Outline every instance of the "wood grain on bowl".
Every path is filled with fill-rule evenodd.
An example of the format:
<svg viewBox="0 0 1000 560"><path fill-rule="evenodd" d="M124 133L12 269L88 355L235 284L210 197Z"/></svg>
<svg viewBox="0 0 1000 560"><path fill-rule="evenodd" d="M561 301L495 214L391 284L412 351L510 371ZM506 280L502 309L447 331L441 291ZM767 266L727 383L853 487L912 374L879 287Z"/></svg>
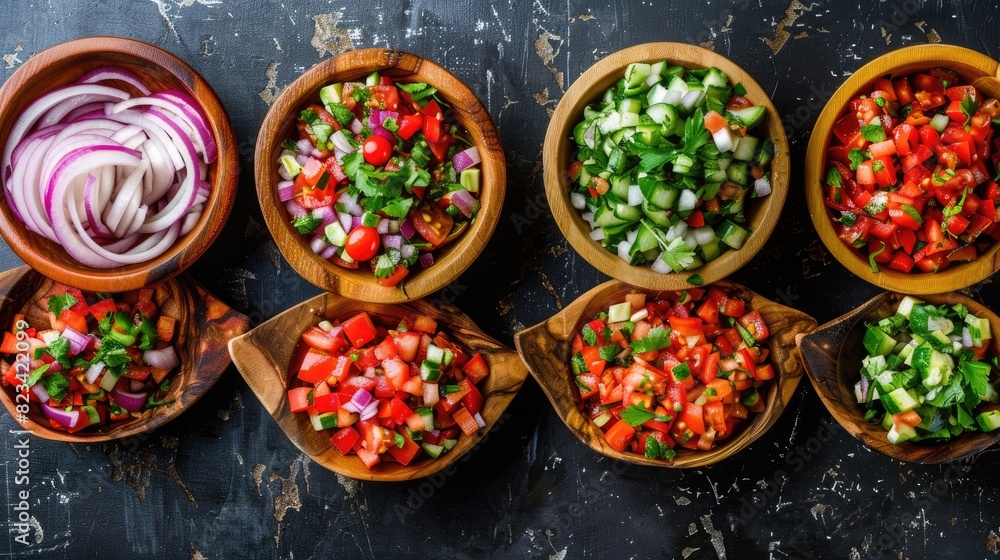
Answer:
<svg viewBox="0 0 1000 560"><path fill-rule="evenodd" d="M23 428L32 430L35 436L57 441L91 443L123 438L154 430L181 414L207 392L231 363L226 344L231 338L247 331L248 318L233 310L210 294L188 276L180 275L154 286L154 299L162 314L178 320L174 346L181 365L170 374L171 384L167 399L174 402L144 412L142 417L115 423L102 429L87 429L74 433L54 429L38 406L33 404ZM41 299L52 292L56 282L25 266L0 273L0 324L4 330L9 329L16 314L24 314L31 325L47 325L49 321L47 308ZM14 387L4 386L0 392L0 398L12 417L17 418Z"/></svg>
<svg viewBox="0 0 1000 560"><path fill-rule="evenodd" d="M749 261L762 247L775 228L787 194L790 172L790 155L783 124L777 111L766 93L745 70L721 55L696 46L679 43L647 43L616 52L602 59L581 75L566 92L552 116L546 133L543 154L545 191L548 203L558 227L576 252L597 269L613 278L622 279L646 289L669 290L691 287L687 279L693 274L699 274L706 284L723 279ZM663 60L689 68L719 67L733 84L740 83L747 89L746 97L755 104L766 107L767 113L763 127L776 149L771 165L772 193L766 197L748 201L746 209L747 224L750 234L741 249L729 251L695 270L678 273L660 274L645 266L632 266L590 238L590 228L570 202L570 181L567 174L575 146L572 140L574 126L582 120L584 108L600 99L606 89L622 78L628 65L634 62L654 62Z"/></svg>
<svg viewBox="0 0 1000 560"><path fill-rule="evenodd" d="M34 55L16 70L0 89L0 151L2 151L16 120L31 103L50 91L71 84L92 70L107 66L119 66L136 74L153 91L176 89L187 93L199 101L218 145L219 159L209 167L208 181L213 187L199 223L164 253L150 261L108 269L97 269L81 265L58 244L32 232L14 215L6 200L6 191L0 188L0 234L20 258L43 274L58 281L84 290L115 292L132 290L168 279L184 270L201 256L221 231L235 200L239 156L233 130L221 102L206 81L184 62L163 50L143 42L115 37L92 37L59 44Z"/></svg>
<svg viewBox="0 0 1000 560"><path fill-rule="evenodd" d="M257 195L267 225L282 253L296 271L307 280L322 289L360 300L387 303L417 299L440 289L458 277L475 259L485 246L496 225L503 203L506 181L506 166L500 137L486 109L471 90L455 76L434 62L403 51L376 48L351 51L317 64L285 88L270 109L261 127L255 154L255 171ZM318 92L324 86L332 83L362 80L375 70L402 81L426 82L434 87L451 108L458 123L467 130L480 155L483 180L479 199L481 208L467 231L435 256L435 264L427 269L415 269L405 280L402 288L379 285L367 264L354 270L341 267L314 254L307 239L292 227L284 203L280 202L277 189L277 161L284 139L295 137L296 120L302 108L318 99Z"/></svg>
<svg viewBox="0 0 1000 560"><path fill-rule="evenodd" d="M954 460L985 449L1000 440L1000 431L964 434L946 443L910 443L892 444L887 439L887 431L877 424L864 421L864 412L854 396L854 385L861 377L862 361L868 354L862 343L866 324L893 315L903 295L887 291L879 295L849 313L821 326L813 332L801 338L798 344L810 380L829 412L848 433L872 449L902 461L921 463L938 463ZM977 316L988 319L993 333L1000 327L1000 317L971 298L953 293L934 295L921 295L920 299L936 305L961 303ZM1000 355L1000 341L995 337L989 342L993 355Z"/></svg>
<svg viewBox="0 0 1000 560"><path fill-rule="evenodd" d="M878 273L873 273L867 257L842 242L837 235L830 210L824 202L823 182L826 174L826 151L831 141L833 126L851 99L862 93L869 94L873 81L881 77L905 75L919 70L942 67L952 70L968 81L982 85L977 79L986 75L995 83L1000 69L1000 63L987 56L972 50L945 44L928 44L910 46L890 52L867 63L850 76L836 91L819 116L811 134L806 154L805 183L806 200L811 219L822 242L838 261L861 279L888 290L917 295L940 293L961 289L981 281L1000 268L1000 243L970 263L957 263L939 273L899 272L883 266Z"/></svg>
<svg viewBox="0 0 1000 560"><path fill-rule="evenodd" d="M713 284L732 293L748 302L751 309L759 310L773 335L767 341L771 360L778 374L775 382L770 382L765 396L766 407L764 412L755 416L732 437L708 452L679 449L676 459L671 462L648 458L642 455L619 452L608 444L601 429L581 412L581 400L570 369L570 349L574 334L599 311L607 309L609 302L620 300L625 294L635 291L644 292L655 298L658 291L641 289L613 279L585 293L555 316L515 335L515 343L519 353L551 402L557 413L570 430L583 442L599 453L612 458L638 464L676 468L700 467L718 462L745 448L769 429L778 418L794 393L804 371L795 348L795 335L815 330L817 322L806 314L771 301L738 284L722 281Z"/></svg>
<svg viewBox="0 0 1000 560"><path fill-rule="evenodd" d="M447 304L432 304L424 300L395 304L364 303L331 293L324 293L295 306L230 342L230 352L237 367L263 406L293 443L313 460L327 469L355 479L381 481L409 480L430 475L450 465L475 446L497 421L527 377L527 369L515 351L506 348L479 329L470 318L456 308ZM479 385L485 399L482 416L487 425L472 436L461 436L454 448L437 459L423 458L405 466L398 463L382 463L369 471L356 455L345 456L330 442L331 431L316 432L307 414L290 412L287 395L289 384L291 359L302 332L324 319L343 319L361 311L397 322L403 316L413 313L431 316L438 322L439 328L472 354L482 353L490 368L490 373Z"/></svg>

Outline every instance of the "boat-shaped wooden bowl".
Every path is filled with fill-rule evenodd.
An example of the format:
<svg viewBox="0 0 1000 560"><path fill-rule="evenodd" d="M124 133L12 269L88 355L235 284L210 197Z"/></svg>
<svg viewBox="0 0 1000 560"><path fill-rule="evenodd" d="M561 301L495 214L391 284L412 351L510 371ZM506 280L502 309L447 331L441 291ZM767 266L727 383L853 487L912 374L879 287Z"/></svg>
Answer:
<svg viewBox="0 0 1000 560"><path fill-rule="evenodd" d="M226 347L230 338L245 333L248 327L248 318L233 310L210 294L187 275L180 275L154 286L154 299L163 314L178 319L174 345L180 360L179 370L173 371L167 400L173 399L173 403L145 411L143 417L120 422L100 429L88 428L75 433L54 429L39 407L33 403L25 421L20 423L23 429L31 430L35 436L51 440L78 443L95 443L133 436L156 429L184 412L207 392L231 363ZM16 314L23 313L31 325L48 325L47 308L42 305L41 298L57 288L58 284L26 266L0 273L0 323L6 331ZM17 412L14 387L3 385L0 400L15 420L24 418Z"/></svg>
<svg viewBox="0 0 1000 560"><path fill-rule="evenodd" d="M725 459L746 447L768 430L777 420L794 393L804 371L795 348L795 335L815 330L817 323L813 318L803 313L771 301L738 284L722 281L713 284L736 294L749 303L751 309L759 310L767 323L772 334L766 343L770 349L770 359L778 373L775 382L767 384L766 410L745 424L736 435L709 451L678 450L677 458L671 462L647 458L641 454L618 452L608 444L601 429L581 412L581 400L570 369L571 345L574 334L599 311L606 309L609 303L631 292L644 292L654 299L660 292L638 288L613 279L590 290L556 315L541 323L518 333L514 338L518 351L565 424L581 441L605 456L637 464L675 468L703 467Z"/></svg>
<svg viewBox="0 0 1000 560"><path fill-rule="evenodd" d="M640 44L611 54L597 62L575 80L561 100L551 118L546 134L543 153L545 189L547 200L557 225L575 251L594 267L613 278L627 280L634 285L654 290L677 290L693 286L687 280L694 274L700 275L706 284L723 279L748 262L762 247L776 226L787 194L790 175L790 151L781 118L764 89L742 68L722 55L694 45L666 42ZM582 120L585 107L600 100L604 92L622 77L629 64L637 62L651 63L664 60L689 68L717 67L725 73L732 84L742 83L747 91L746 97L756 105L764 106L768 112L765 121L758 130L774 143L775 155L771 164L771 178L772 192L769 196L748 201L745 212L750 233L740 250L731 250L695 270L676 273L661 274L646 266L632 266L590 238L590 228L570 202L570 181L566 172L574 157L576 146L572 138L574 127Z"/></svg>
<svg viewBox="0 0 1000 560"><path fill-rule="evenodd" d="M324 290L359 300L386 303L400 302L423 297L442 288L457 278L476 258L485 246L497 224L503 204L506 182L506 164L500 137L488 112L471 89L458 78L436 63L413 54L382 47L350 51L319 63L304 73L284 89L267 113L256 145L255 162L256 191L265 221L281 252L295 270L311 283ZM481 158L482 182L479 199L481 208L472 223L455 240L436 252L434 265L426 269L414 268L401 285L391 287L379 285L367 262L357 269L348 269L321 258L310 249L308 238L298 233L291 225L289 216L278 195L277 159L283 149L282 142L297 135L296 120L305 106L318 100L319 89L328 84L349 81L363 81L366 76L376 71L405 82L424 82L436 88L461 127L466 129Z"/></svg>
<svg viewBox="0 0 1000 560"><path fill-rule="evenodd" d="M218 146L218 159L207 168L211 192L199 221L189 233L177 239L166 252L148 261L107 269L98 269L82 265L67 253L61 245L31 231L17 218L7 202L5 190L0 189L0 235L24 262L56 281L88 291L101 292L124 292L160 282L185 270L205 252L222 230L235 201L239 163L239 152L233 130L221 101L206 81L185 62L158 47L139 41L117 37L90 37L58 44L32 56L11 75L0 89L0 150L2 150L17 119L32 102L53 90L73 83L92 70L108 66L118 66L134 72L153 92L173 89L185 92L199 103Z"/></svg>
<svg viewBox="0 0 1000 560"><path fill-rule="evenodd" d="M444 303L434 304L421 300L397 304L364 303L331 293L324 293L295 306L230 342L230 352L237 367L266 410L277 422L289 439L315 462L332 471L355 479L377 481L394 481L409 480L427 476L446 468L475 446L497 421L515 396L527 376L527 369L515 351L506 348L483 332L469 317L453 306ZM451 338L472 353L481 352L490 367L490 373L481 383L480 387L485 399L482 416L487 425L471 437L462 435L453 449L435 460L425 457L405 466L398 463L382 463L369 471L356 455L345 456L330 442L331 431L315 432L306 413L292 413L288 407L287 393L290 377L289 366L302 332L324 319L346 318L361 311L398 322L401 317L413 313L431 316Z"/></svg>
<svg viewBox="0 0 1000 560"><path fill-rule="evenodd" d="M948 442L936 443L910 443L892 444L887 439L887 432L877 423L869 423L864 420L864 414L854 395L854 384L860 379L863 360L867 353L862 343L866 324L892 315L903 295L891 291L877 296L851 312L821 326L815 331L800 338L798 344L809 378L827 409L845 430L870 448L901 461L932 464L954 460L985 449L1000 440L1000 431L964 434ZM988 319L992 329L1000 328L1000 317L974 300L955 293L935 295L920 295L920 299L936 305L962 303L974 314ZM993 355L1000 355L1000 341L995 337L990 342Z"/></svg>
<svg viewBox="0 0 1000 560"><path fill-rule="evenodd" d="M1000 63L984 54L958 46L941 44L912 45L887 53L865 64L850 76L837 90L821 112L812 131L806 154L805 167L805 195L810 216L818 234L826 247L840 263L860 278L884 289L917 295L941 293L961 289L981 281L1000 269L1000 243L996 243L987 251L970 263L955 263L946 270L936 273L913 272L905 273L892 270L884 265L878 273L873 273L867 256L847 245L838 237L831 211L824 202L824 184L826 173L826 153L832 137L833 126L851 99L860 94L870 94L873 81L884 76L900 76L923 70L940 67L956 72L966 81L984 89L988 95L1000 94L996 78L1000 70Z"/></svg>

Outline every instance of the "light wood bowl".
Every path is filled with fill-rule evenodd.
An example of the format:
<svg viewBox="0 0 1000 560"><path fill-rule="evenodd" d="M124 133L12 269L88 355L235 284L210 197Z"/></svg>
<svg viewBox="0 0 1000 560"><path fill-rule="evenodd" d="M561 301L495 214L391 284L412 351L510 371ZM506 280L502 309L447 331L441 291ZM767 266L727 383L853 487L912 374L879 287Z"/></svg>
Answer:
<svg viewBox="0 0 1000 560"><path fill-rule="evenodd" d="M266 114L256 146L255 171L257 194L265 220L281 252L295 270L307 280L321 289L363 301L390 303L417 299L442 288L457 278L476 258L485 246L497 223L503 203L506 180L506 166L500 137L486 109L471 90L455 76L433 62L415 55L396 50L373 48L347 52L317 64L285 88ZM296 137L295 124L301 109L318 98L319 89L331 83L361 80L375 71L406 81L425 82L438 89L438 94L451 106L455 120L467 130L481 157L482 181L479 197L481 208L474 221L455 241L435 253L435 264L427 269L413 268L400 287L380 286L366 263L354 270L341 267L314 254L307 240L292 227L284 203L280 202L277 190L278 177L276 162L285 139Z"/></svg>
<svg viewBox="0 0 1000 560"><path fill-rule="evenodd" d="M115 423L102 432L90 428L74 433L53 429L38 404L32 403L27 420L21 427L44 439L76 443L94 443L129 437L154 430L181 414L201 398L214 384L231 363L226 349L229 339L247 331L248 318L233 310L207 292L186 274L155 285L154 299L163 314L178 319L174 346L182 365L170 375L171 383L167 399L174 399L173 403L146 411L144 417ZM0 323L5 331L13 324L13 316L22 312L31 325L48 325L48 309L41 304L41 299L60 285L26 266L0 273ZM17 419L15 388L4 385L0 391L0 399L13 418Z"/></svg>
<svg viewBox="0 0 1000 560"><path fill-rule="evenodd" d="M483 332L469 317L453 306L444 303L434 304L421 300L396 304L365 303L330 293L325 293L301 303L278 315L244 335L232 340L229 346L234 363L266 410L277 422L289 439L315 462L332 471L359 480L384 481L410 480L431 475L447 467L476 446L494 425L515 396L527 376L527 369L515 351L506 348ZM345 456L331 442L332 429L317 433L313 428L307 414L290 412L287 395L290 379L290 363L302 332L324 319L346 318L361 311L392 319L395 323L406 314L415 313L434 317L441 329L473 355L481 351L490 368L490 373L479 385L485 399L481 414L487 425L472 436L461 435L456 446L438 459L422 458L407 465L391 462L382 463L370 471L356 455Z"/></svg>
<svg viewBox="0 0 1000 560"><path fill-rule="evenodd" d="M41 273L59 282L89 291L128 291L165 280L183 271L203 254L221 231L235 200L239 161L235 137L224 107L208 83L183 61L156 47L140 41L115 37L94 37L61 43L34 55L18 68L0 89L0 152L15 122L29 104L50 91L71 84L92 70L106 66L120 66L135 73L153 91L176 89L187 93L199 102L218 145L219 159L208 167L212 190L203 215L192 231L177 240L171 248L157 258L145 262L109 269L100 269L83 266L70 256L60 245L30 231L14 215L7 203L5 191L0 188L0 234L18 256Z"/></svg>
<svg viewBox="0 0 1000 560"><path fill-rule="evenodd" d="M644 292L654 299L660 292L633 287L623 282L612 280L590 290L553 317L515 335L515 343L519 353L551 402L559 416L574 435L597 452L608 457L636 464L673 468L703 467L725 459L745 448L767 431L777 420L794 393L804 371L795 348L795 335L815 330L817 324L813 317L771 301L738 284L720 280L714 285L732 292L748 302L752 309L759 310L767 323L772 336L766 341L770 351L770 359L778 373L776 380L767 384L765 411L740 426L736 434L708 452L677 448L677 458L671 462L648 458L640 454L619 452L608 444L601 429L581 412L582 403L570 367L572 337L597 312L631 292Z"/></svg>
<svg viewBox="0 0 1000 560"><path fill-rule="evenodd" d="M816 330L800 338L798 344L810 381L826 407L841 426L854 437L872 449L901 461L932 464L955 460L985 449L1000 440L1000 431L964 434L947 442L937 443L912 443L892 444L887 439L887 432L877 423L873 424L865 421L863 412L854 395L854 384L861 378L862 360L867 354L863 344L866 323L873 322L892 315L903 295L886 291L852 311L821 326ZM974 314L988 319L992 329L1000 328L1000 317L974 300L955 293L933 295L921 295L920 299L936 305L962 303ZM991 348L994 355L1000 355L1000 340L992 338Z"/></svg>
<svg viewBox="0 0 1000 560"><path fill-rule="evenodd" d="M577 253L598 270L612 277L647 289L660 290L675 290L691 287L688 278L694 274L700 275L706 284L725 278L749 261L762 247L776 226L787 194L790 171L789 148L780 116L766 93L748 73L727 58L703 48L687 44L663 42L642 44L613 53L593 65L576 80L562 98L551 118L546 134L543 155L545 193L553 216L559 228ZM718 258L695 270L664 274L652 271L649 266L632 266L590 238L590 228L570 202L570 181L566 173L576 148L572 138L573 128L581 120L585 106L599 100L605 90L622 78L628 65L634 62L654 62L663 60L689 68L719 67L733 84L742 83L747 91L746 97L756 105L766 106L767 112L765 123L768 137L775 145L775 155L771 165L772 193L765 198L748 200L745 212L750 233L741 249L728 251Z"/></svg>
<svg viewBox="0 0 1000 560"><path fill-rule="evenodd" d="M848 102L857 94L870 92L870 87L875 79L888 75L903 75L940 66L955 71L970 83L983 76L996 77L1000 71L1000 64L987 56L966 48L941 44L925 44L905 47L883 55L862 66L839 87L821 112L812 131L806 154L805 177L805 192L808 209L813 223L822 242L838 261L861 279L888 290L919 295L941 293L961 289L981 281L1000 268L999 244L994 244L991 249L972 262L953 265L940 273L902 273L881 265L879 273L873 273L867 257L847 246L838 238L832 220L832 213L824 203L823 183L826 167L826 150L831 141L833 125L841 115Z"/></svg>

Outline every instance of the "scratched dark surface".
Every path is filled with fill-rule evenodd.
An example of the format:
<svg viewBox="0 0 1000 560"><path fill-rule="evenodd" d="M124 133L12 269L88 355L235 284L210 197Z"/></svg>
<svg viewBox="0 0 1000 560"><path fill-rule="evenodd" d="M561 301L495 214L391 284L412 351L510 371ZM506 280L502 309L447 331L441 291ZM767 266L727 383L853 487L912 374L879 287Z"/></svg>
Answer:
<svg viewBox="0 0 1000 560"><path fill-rule="evenodd" d="M806 381L774 429L743 452L715 467L684 472L612 464L576 440L559 421L535 383L529 378L501 426L451 474L413 483L378 484L347 481L311 463L290 444L232 367L213 390L192 410L149 437L107 445L71 446L30 438L30 483L16 485L15 421L0 416L7 519L14 519L15 492L28 489L32 526L28 546L14 541L14 529L0 549L3 556L49 558L412 558L729 558L993 558L998 552L997 457L989 452L951 466L906 465L869 451L834 424ZM252 150L268 101L303 70L343 49L388 45L434 59L463 79L487 105L505 141L510 178L504 215L485 253L441 298L453 299L487 331L508 344L514 331L539 321L605 278L573 253L544 210L540 150L548 117L568 85L597 59L620 48L649 41L703 43L745 67L772 95L791 133L795 176L783 216L769 244L734 279L773 299L796 305L825 323L878 292L833 261L812 231L801 192L801 164L809 131L826 97L857 67L876 56L905 45L939 40L997 54L996 5L939 1L920 7L914 0L860 3L737 2L614 2L595 5L577 1L363 2L192 0L5 1L0 19L0 81L36 52L64 40L93 35L121 35L151 42L181 57L209 80L227 107L241 145L243 171L237 204L219 241L190 272L212 291L259 322L318 292L284 263L263 225L252 182ZM1000 301L985 284L970 292L995 307ZM0 248L0 269L20 264L5 245Z"/></svg>

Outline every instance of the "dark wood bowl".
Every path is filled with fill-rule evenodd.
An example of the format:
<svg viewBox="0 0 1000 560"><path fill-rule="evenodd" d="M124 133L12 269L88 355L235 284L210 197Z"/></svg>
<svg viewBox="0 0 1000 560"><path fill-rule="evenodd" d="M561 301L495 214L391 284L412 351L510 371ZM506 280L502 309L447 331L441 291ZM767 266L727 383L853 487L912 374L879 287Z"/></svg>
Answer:
<svg viewBox="0 0 1000 560"><path fill-rule="evenodd" d="M593 65L576 80L563 96L550 120L545 139L543 156L546 197L557 225L575 251L594 267L612 277L647 289L660 290L676 290L692 287L687 279L698 273L706 284L723 279L748 262L762 247L776 226L787 194L790 175L790 153L781 118L767 94L747 72L724 56L694 45L664 42L642 44L613 53ZM628 65L635 62L655 62L664 60L689 68L719 67L733 83L742 83L747 91L746 97L755 104L766 107L767 115L761 129L775 145L775 155L771 164L772 192L769 196L747 202L746 215L750 234L741 249L729 251L695 270L663 274L651 270L649 266L632 266L590 238L590 228L570 202L570 183L567 172L575 146L572 139L574 126L581 121L585 106L600 99L606 89L622 78Z"/></svg>
<svg viewBox="0 0 1000 560"><path fill-rule="evenodd" d="M966 80L986 89L988 93L1000 93L995 77L1000 71L1000 63L985 55L969 49L946 44L924 44L910 46L887 53L863 65L840 86L821 112L812 131L806 154L805 167L805 187L807 206L816 231L826 247L840 263L860 278L884 289L917 295L941 293L961 289L981 281L1000 269L1000 243L995 243L988 251L970 263L957 263L938 273L911 272L905 273L892 270L884 265L878 273L873 273L867 257L840 241L833 223L831 211L824 202L824 184L826 172L826 150L831 141L833 126L851 99L860 93L869 94L874 80L887 75L902 75L936 67L944 67L956 72ZM982 80L983 76L992 80Z"/></svg>
<svg viewBox="0 0 1000 560"><path fill-rule="evenodd" d="M887 439L887 432L878 424L865 422L862 408L857 404L853 386L860 379L861 363L867 353L862 342L867 322L873 322L892 315L904 295L897 293L887 292L877 296L854 310L821 326L815 331L800 338L798 344L809 378L827 409L846 431L872 449L901 461L932 464L954 460L985 449L1000 440L1000 431L964 434L945 443L910 443L892 444ZM988 319L992 329L1000 328L1000 317L974 300L955 293L933 295L920 295L920 299L936 305L962 303L974 314ZM1000 355L1000 340L992 338L991 348L994 355Z"/></svg>
<svg viewBox="0 0 1000 560"><path fill-rule="evenodd" d="M364 303L331 293L324 293L297 305L271 319L244 335L233 339L229 346L233 361L266 410L277 422L289 439L315 462L332 471L359 480L384 481L409 480L427 476L446 468L475 446L494 425L515 396L527 376L527 369L516 353L488 336L457 308L443 303L435 305L422 300L397 304ZM361 311L397 320L410 313L430 315L451 338L472 353L481 352L490 367L490 374L481 383L480 388L485 399L482 416L487 425L471 437L462 435L453 449L437 459L423 458L408 465L384 463L369 471L356 455L345 456L331 442L329 432L314 431L307 414L290 412L287 395L290 378L290 364L301 333L324 319L344 318Z"/></svg>
<svg viewBox="0 0 1000 560"><path fill-rule="evenodd" d="M738 284L725 281L715 282L715 286L734 292L762 314L772 334L766 343L770 349L770 359L778 373L776 381L768 384L765 411L746 423L736 435L709 451L678 450L676 459L670 462L617 451L608 444L601 429L582 413L579 392L574 383L570 365L572 337L598 311L605 309L610 301L618 300L630 292L644 292L654 299L660 292L638 288L613 279L590 290L553 317L515 335L515 343L519 353L551 402L557 413L572 433L595 451L608 457L637 464L673 468L703 467L720 461L745 448L764 433L775 423L794 393L803 373L802 365L795 350L795 335L815 330L817 322L806 314L771 301Z"/></svg>
<svg viewBox="0 0 1000 560"><path fill-rule="evenodd" d="M171 383L167 399L174 399L173 403L146 411L142 417L116 423L105 431L87 429L74 433L54 429L37 404L32 404L23 428L44 439L77 443L95 443L133 436L156 429L184 412L207 392L231 363L225 347L231 337L247 332L248 318L233 310L207 292L187 275L180 275L154 286L154 299L164 315L178 319L174 346L182 365L170 375ZM48 309L41 304L41 298L56 289L59 284L26 266L0 273L0 323L6 330L13 322L14 315L22 313L32 325L48 325ZM15 421L19 416L16 410L16 395L14 387L4 385L0 393L0 399Z"/></svg>
<svg viewBox="0 0 1000 560"><path fill-rule="evenodd" d="M201 218L195 227L163 254L146 262L109 269L99 269L81 265L58 244L27 229L7 204L5 191L0 188L0 234L20 258L43 274L59 282L89 291L128 291L165 280L183 271L201 256L221 231L235 200L239 160L234 134L223 106L211 88L191 67L171 54L144 42L116 37L92 37L58 44L33 56L17 69L0 90L0 152L14 124L28 105L49 91L71 84L92 70L107 66L120 66L135 73L152 91L174 89L186 92L199 102L218 145L219 159L209 166L208 180L213 187Z"/></svg>
<svg viewBox="0 0 1000 560"><path fill-rule="evenodd" d="M363 301L390 303L420 298L444 287L458 277L476 258L485 246L497 223L503 203L506 180L506 166L500 137L486 109L471 90L455 76L435 63L415 55L396 50L374 48L350 51L317 64L285 88L267 113L256 145L255 170L257 194L264 218L281 252L295 270L307 280L321 289ZM319 99L318 92L324 86L332 83L363 80L368 74L376 71L406 81L425 82L438 89L438 93L452 108L457 122L467 130L482 159L481 208L474 221L456 240L436 253L434 265L427 269L414 268L405 280L402 288L379 285L367 264L353 270L342 267L319 257L310 249L308 239L292 228L288 214L278 195L277 159L282 150L282 141L295 135L296 119L304 106Z"/></svg>

